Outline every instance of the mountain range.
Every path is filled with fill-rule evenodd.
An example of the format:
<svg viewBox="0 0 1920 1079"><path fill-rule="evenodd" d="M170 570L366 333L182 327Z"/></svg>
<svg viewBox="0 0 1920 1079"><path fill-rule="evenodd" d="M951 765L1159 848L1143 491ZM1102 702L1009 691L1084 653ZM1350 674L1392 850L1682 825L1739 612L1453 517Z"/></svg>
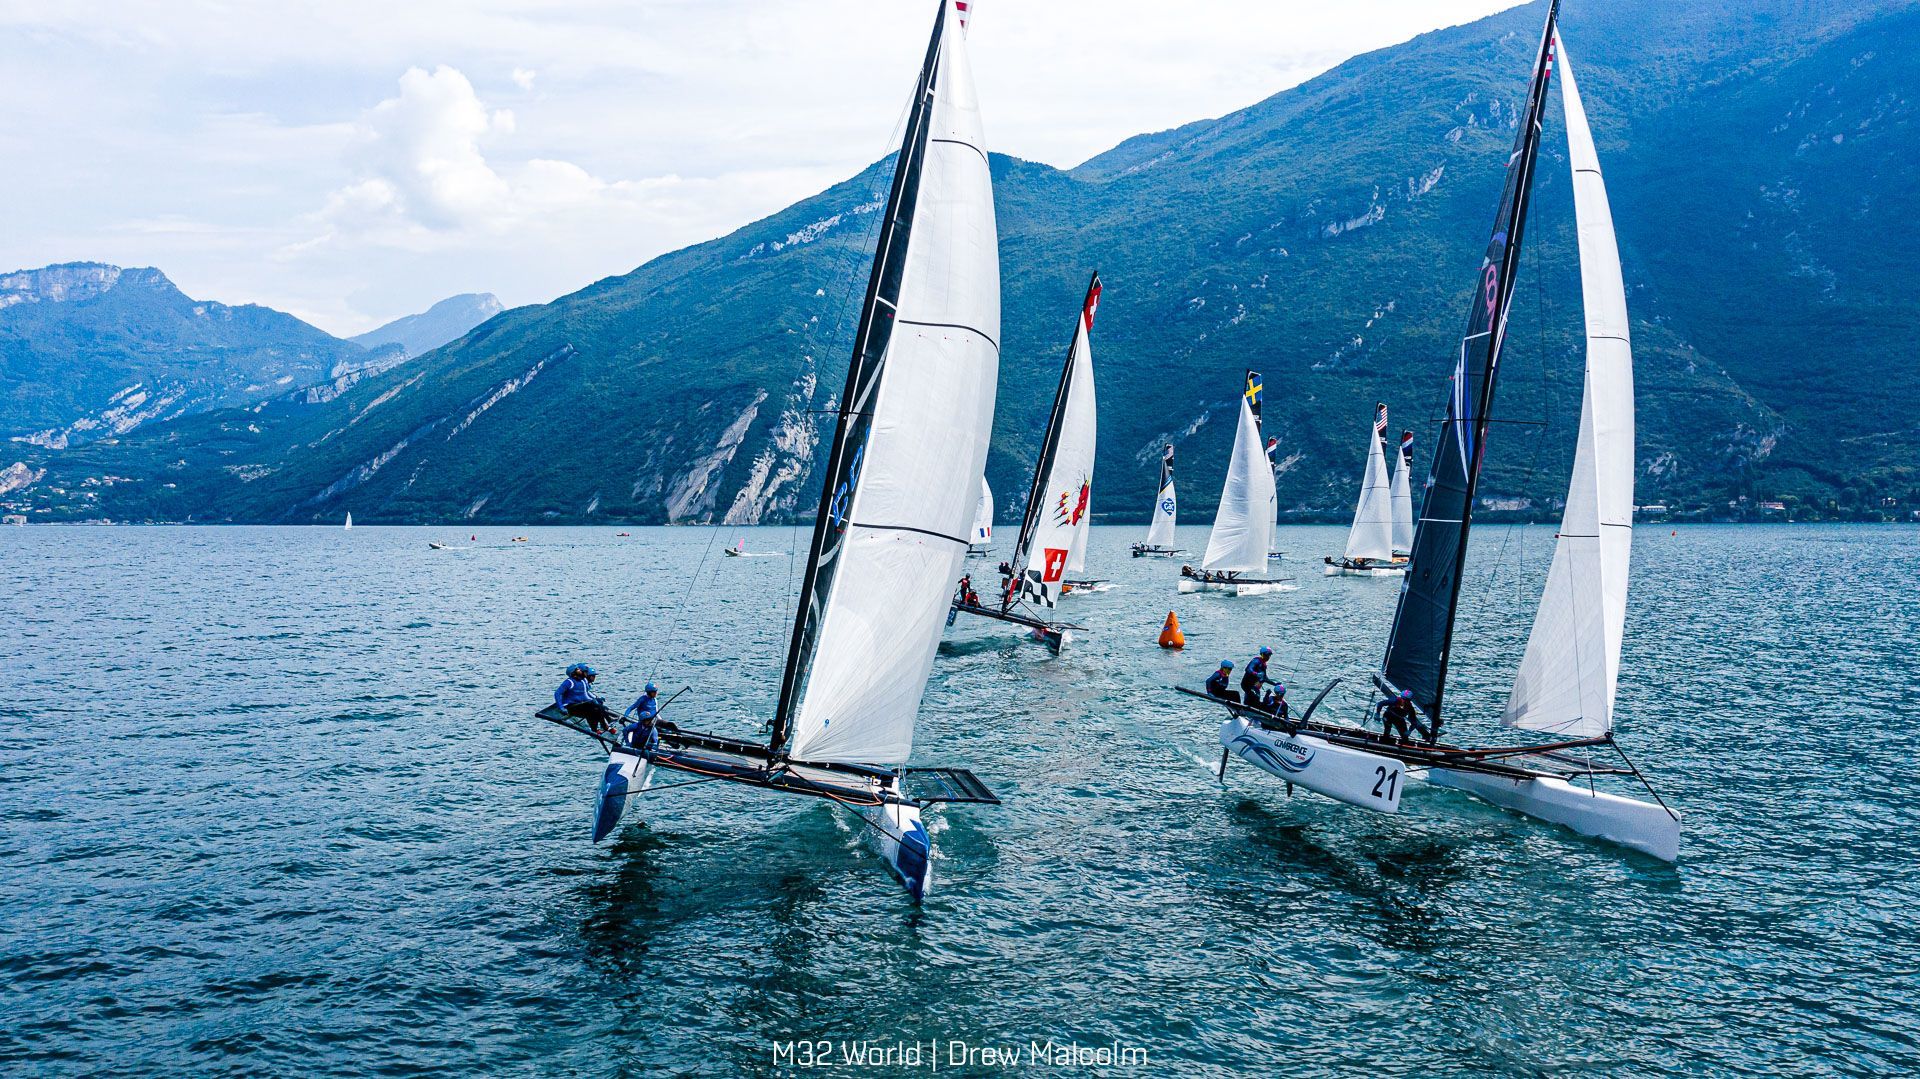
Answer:
<svg viewBox="0 0 1920 1079"><path fill-rule="evenodd" d="M999 406L988 470L1005 518L1016 518L1086 276L1097 266L1106 285L1094 340L1101 427L1095 506L1108 520L1144 520L1163 441L1177 445L1186 520L1210 515L1233 430L1228 418L1245 368L1265 373L1267 428L1279 438L1282 513L1329 520L1351 511L1375 400L1430 447L1545 8L1537 3L1361 56L1237 113L1130 140L1068 171L994 154L1004 305ZM1735 6L1666 0L1566 0L1561 21L1607 175L1634 320L1641 501L1714 518L1775 502L1800 515L1876 516L1920 507L1912 450L1920 377L1897 362L1920 327L1915 115L1920 9L1861 0L1755 0ZM718 240L674 252L547 304L504 311L445 347L338 389L188 415L64 449L24 443L0 496L37 517L330 522L349 509L363 521L774 522L809 516L819 489L817 448L842 378L889 161ZM1483 495L1486 509L1548 518L1564 486L1580 395L1581 321L1571 202L1556 94L1540 168Z"/></svg>

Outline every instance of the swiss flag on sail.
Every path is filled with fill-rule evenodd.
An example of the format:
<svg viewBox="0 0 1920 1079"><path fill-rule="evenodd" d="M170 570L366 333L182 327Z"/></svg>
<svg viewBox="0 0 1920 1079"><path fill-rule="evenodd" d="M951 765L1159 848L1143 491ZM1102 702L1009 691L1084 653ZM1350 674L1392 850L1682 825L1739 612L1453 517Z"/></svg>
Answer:
<svg viewBox="0 0 1920 1079"><path fill-rule="evenodd" d="M1044 548L1043 553L1043 565L1042 578L1044 582L1051 583L1061 581L1068 555L1068 550L1056 548Z"/></svg>

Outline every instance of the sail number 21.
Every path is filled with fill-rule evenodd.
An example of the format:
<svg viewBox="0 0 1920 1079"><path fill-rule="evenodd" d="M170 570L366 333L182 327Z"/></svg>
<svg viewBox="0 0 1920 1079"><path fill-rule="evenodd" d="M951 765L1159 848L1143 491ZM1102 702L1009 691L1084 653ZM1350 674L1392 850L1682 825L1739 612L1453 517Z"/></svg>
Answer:
<svg viewBox="0 0 1920 1079"><path fill-rule="evenodd" d="M1375 770L1376 776L1376 782L1371 792L1374 797L1389 800L1393 799L1399 773L1398 769L1390 769L1385 766L1377 766Z"/></svg>

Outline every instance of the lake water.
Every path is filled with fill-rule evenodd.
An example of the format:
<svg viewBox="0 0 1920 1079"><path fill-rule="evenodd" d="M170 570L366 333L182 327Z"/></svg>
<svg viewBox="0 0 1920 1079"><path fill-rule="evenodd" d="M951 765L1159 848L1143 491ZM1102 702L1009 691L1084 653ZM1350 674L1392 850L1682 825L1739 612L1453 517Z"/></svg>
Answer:
<svg viewBox="0 0 1920 1079"><path fill-rule="evenodd" d="M667 713L683 724L754 735L776 694L796 564L790 528L742 533L767 558L719 558L736 533L702 529L539 529L517 544L502 529L34 528L0 530L0 683L0 1066L17 1074L773 1073L782 1042L937 1043L940 1072L988 1074L991 1064L950 1065L949 1041L1027 1051L1030 1042L1144 1048L1148 1074L1912 1072L1920 1068L1920 861L1905 777L1917 756L1920 533L1905 527L1640 528L1619 700L1623 743L1685 818L1681 860L1672 867L1420 785L1391 819L1299 794L1244 766L1215 781L1217 713L1164 688L1271 643L1286 681L1308 691L1343 676L1326 707L1351 718L1382 648L1398 583L1318 576L1342 529L1282 529L1298 591L1242 599L1174 593L1175 563L1123 557L1137 529L1097 528L1091 568L1115 590L1066 601L1088 633L1061 657L985 623L949 631L924 703L915 760L973 768L1006 803L935 810L937 892L912 907L842 810L706 785L638 801L612 841L587 842L602 755L580 737L532 718L573 658L592 661L621 705L646 678L689 691ZM1480 528L1448 699L1457 737L1491 736L1551 548L1550 529ZM1191 644L1183 654L1153 646L1166 611L1179 611Z"/></svg>

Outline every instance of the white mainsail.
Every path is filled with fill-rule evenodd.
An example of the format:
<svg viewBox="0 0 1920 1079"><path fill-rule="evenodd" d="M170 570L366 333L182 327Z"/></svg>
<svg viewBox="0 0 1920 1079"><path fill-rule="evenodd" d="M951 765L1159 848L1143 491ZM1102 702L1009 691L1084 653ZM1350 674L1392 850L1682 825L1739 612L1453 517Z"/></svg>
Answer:
<svg viewBox="0 0 1920 1079"><path fill-rule="evenodd" d="M1100 288L1096 274L1077 320L1055 425L1052 456L1038 463L1041 471L1029 496L1038 502L1029 512L1031 525L1014 567L1021 583L1022 595L1045 607L1055 607L1065 574L1084 569L1096 444L1097 420L1089 333L1097 310Z"/></svg>
<svg viewBox="0 0 1920 1079"><path fill-rule="evenodd" d="M1364 478L1344 554L1347 559L1391 560L1393 548L1393 528L1389 482L1381 444L1386 424L1386 407L1379 404L1374 423L1369 429L1369 443Z"/></svg>
<svg viewBox="0 0 1920 1079"><path fill-rule="evenodd" d="M352 530L353 525L351 512L348 512L345 517L345 521L343 527L344 530Z"/></svg>
<svg viewBox="0 0 1920 1079"><path fill-rule="evenodd" d="M1148 533L1144 542L1149 546L1170 549L1174 541L1177 518L1177 501L1172 467L1174 452L1172 445L1168 445L1164 451L1162 475L1163 479L1152 510Z"/></svg>
<svg viewBox="0 0 1920 1079"><path fill-rule="evenodd" d="M1632 361L1624 286L1607 194L1570 62L1556 29L1555 50L1560 69L1578 234L1587 351L1580 428L1566 505L1547 582L1503 719L1510 726L1582 738L1610 732L1624 625L1631 547L1634 469L1634 410Z"/></svg>
<svg viewBox="0 0 1920 1079"><path fill-rule="evenodd" d="M1411 468L1412 431L1405 431L1393 458L1393 468L1390 486L1390 496L1392 519L1392 548L1396 556L1405 555L1411 552L1414 531L1409 473Z"/></svg>
<svg viewBox="0 0 1920 1079"><path fill-rule="evenodd" d="M983 475L980 484L980 493L976 508L970 541L972 545L983 546L991 543L994 508L994 498L990 487Z"/></svg>
<svg viewBox="0 0 1920 1079"><path fill-rule="evenodd" d="M901 765L911 754L914 724L967 542L974 504L966 478L981 476L995 405L1000 325L1000 286L993 193L965 36L950 29L942 33L917 186L905 260L883 366L867 400L848 402L872 416L866 444L858 448L850 499L837 518L845 529L793 723L790 757L802 760ZM957 16L950 0L943 15L952 27Z"/></svg>
<svg viewBox="0 0 1920 1079"><path fill-rule="evenodd" d="M1260 388L1257 375L1250 373L1248 387L1241 398L1234 446L1202 569L1218 573L1254 573L1265 571L1273 537L1275 514L1275 493L1273 473L1265 452L1255 405Z"/></svg>

